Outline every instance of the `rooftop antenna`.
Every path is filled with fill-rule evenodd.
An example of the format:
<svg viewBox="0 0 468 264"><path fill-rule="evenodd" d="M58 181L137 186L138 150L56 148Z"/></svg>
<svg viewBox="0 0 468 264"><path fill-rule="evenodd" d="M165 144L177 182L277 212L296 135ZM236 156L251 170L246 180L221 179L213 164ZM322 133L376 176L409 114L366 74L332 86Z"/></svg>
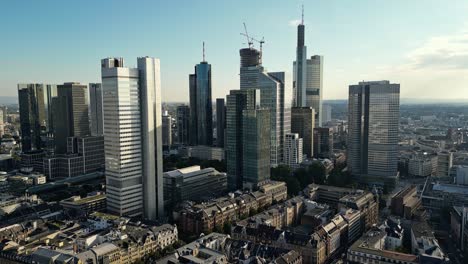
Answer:
<svg viewBox="0 0 468 264"><path fill-rule="evenodd" d="M304 6L302 3L302 15L301 24L304 25Z"/></svg>
<svg viewBox="0 0 468 264"><path fill-rule="evenodd" d="M205 57L205 43L203 40L203 62L206 62Z"/></svg>

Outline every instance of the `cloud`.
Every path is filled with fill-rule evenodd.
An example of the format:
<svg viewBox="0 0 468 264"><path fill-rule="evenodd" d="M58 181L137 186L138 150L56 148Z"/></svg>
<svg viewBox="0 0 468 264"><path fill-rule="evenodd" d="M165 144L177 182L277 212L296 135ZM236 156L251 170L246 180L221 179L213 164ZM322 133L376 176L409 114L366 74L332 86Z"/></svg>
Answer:
<svg viewBox="0 0 468 264"><path fill-rule="evenodd" d="M416 70L431 69L451 71L452 70L468 70L468 31L462 31L455 34L435 37L431 38L418 48L408 53L407 58L410 61L405 65L409 69Z"/></svg>
<svg viewBox="0 0 468 264"><path fill-rule="evenodd" d="M289 26L294 27L298 26L301 22L301 20L297 19L293 19L295 20L291 20L288 22Z"/></svg>

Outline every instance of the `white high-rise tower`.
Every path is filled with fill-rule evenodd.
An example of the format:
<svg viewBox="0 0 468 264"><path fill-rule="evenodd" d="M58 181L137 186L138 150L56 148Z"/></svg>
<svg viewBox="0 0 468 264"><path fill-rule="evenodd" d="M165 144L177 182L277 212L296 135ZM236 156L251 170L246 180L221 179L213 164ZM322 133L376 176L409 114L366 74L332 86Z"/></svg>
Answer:
<svg viewBox="0 0 468 264"><path fill-rule="evenodd" d="M119 215L132 216L143 216L148 219L153 220L163 215L162 152L161 125L161 106L160 65L158 59L143 57L138 59L138 68L124 68L123 59L108 58L102 60L102 74L103 108L106 168L107 208L109 212Z"/></svg>

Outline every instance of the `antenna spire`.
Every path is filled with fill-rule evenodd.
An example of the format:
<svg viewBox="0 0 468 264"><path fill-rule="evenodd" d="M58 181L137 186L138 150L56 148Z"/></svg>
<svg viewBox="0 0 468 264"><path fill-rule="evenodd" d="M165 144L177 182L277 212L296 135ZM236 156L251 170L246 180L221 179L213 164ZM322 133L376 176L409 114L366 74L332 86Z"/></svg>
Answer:
<svg viewBox="0 0 468 264"><path fill-rule="evenodd" d="M302 3L302 16L301 23L303 26L304 22L304 6Z"/></svg>
<svg viewBox="0 0 468 264"><path fill-rule="evenodd" d="M203 62L206 62L205 57L205 43L203 40Z"/></svg>

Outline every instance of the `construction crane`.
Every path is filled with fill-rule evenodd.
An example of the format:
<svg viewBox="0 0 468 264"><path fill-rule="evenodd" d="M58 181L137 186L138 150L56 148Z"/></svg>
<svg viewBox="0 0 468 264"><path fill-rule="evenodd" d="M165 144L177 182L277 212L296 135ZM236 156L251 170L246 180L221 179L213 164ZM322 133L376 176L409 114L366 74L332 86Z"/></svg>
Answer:
<svg viewBox="0 0 468 264"><path fill-rule="evenodd" d="M253 48L253 41L259 43L260 49L260 51L262 51L262 47L265 42L263 36L261 40L258 40L248 35L248 33L247 28L245 23L243 23L244 27L245 33L239 33L242 35L246 37L249 48Z"/></svg>
<svg viewBox="0 0 468 264"><path fill-rule="evenodd" d="M239 33L242 35L246 37L247 39L247 43L249 48L253 48L253 43L251 39L248 34L247 28L245 22L243 23L244 27L245 33Z"/></svg>

